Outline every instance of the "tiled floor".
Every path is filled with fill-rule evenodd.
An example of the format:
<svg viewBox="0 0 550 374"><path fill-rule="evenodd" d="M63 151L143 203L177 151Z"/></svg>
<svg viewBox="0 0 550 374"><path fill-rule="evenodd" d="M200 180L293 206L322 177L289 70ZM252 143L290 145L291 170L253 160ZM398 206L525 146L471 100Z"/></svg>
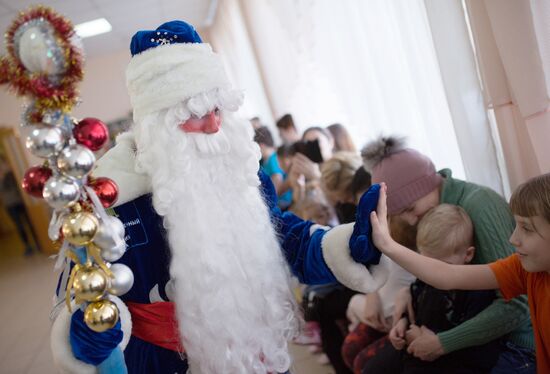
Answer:
<svg viewBox="0 0 550 374"><path fill-rule="evenodd" d="M54 261L42 255L22 257L23 247L14 233L9 233L0 237L0 374L33 374L38 373L45 374L56 373L50 353L49 334L50 322L48 318L52 303L52 297L57 278L57 274L53 273ZM318 364L315 357L308 352L307 347L292 345L291 350L294 359L292 374L333 374L331 366L323 366Z"/></svg>
<svg viewBox="0 0 550 374"><path fill-rule="evenodd" d="M291 374L334 374L333 366L327 365L321 365L316 361L317 357L312 355L308 350L306 346L292 345L290 346L290 350L294 361L291 370Z"/></svg>
<svg viewBox="0 0 550 374"><path fill-rule="evenodd" d="M23 247L13 233L0 237L0 294L2 298L0 305L0 373L4 374L19 373L55 373L49 345L49 314L52 303L52 297L57 276L53 273L53 261L44 256L36 254L32 256L22 257Z"/></svg>

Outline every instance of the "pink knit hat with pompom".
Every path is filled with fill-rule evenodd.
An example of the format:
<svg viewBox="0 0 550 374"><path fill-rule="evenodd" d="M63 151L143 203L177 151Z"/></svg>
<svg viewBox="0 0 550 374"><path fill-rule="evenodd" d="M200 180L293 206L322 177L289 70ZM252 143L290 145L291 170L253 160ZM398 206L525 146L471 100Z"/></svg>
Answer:
<svg viewBox="0 0 550 374"><path fill-rule="evenodd" d="M387 194L388 215L395 215L408 208L413 203L440 186L442 178L436 171L433 163L428 157L415 150L405 147L403 138L389 137L382 137L365 146L361 151L365 168L372 174L372 184L384 182L388 185Z"/></svg>

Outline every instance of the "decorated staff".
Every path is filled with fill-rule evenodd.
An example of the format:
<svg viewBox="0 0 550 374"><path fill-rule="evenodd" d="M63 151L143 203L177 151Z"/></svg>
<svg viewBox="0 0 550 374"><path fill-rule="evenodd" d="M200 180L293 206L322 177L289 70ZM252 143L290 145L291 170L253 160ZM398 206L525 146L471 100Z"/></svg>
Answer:
<svg viewBox="0 0 550 374"><path fill-rule="evenodd" d="M43 198L54 210L49 227L49 237L61 245L56 268L69 267L71 260L74 264L66 286L65 302L70 312L74 305L79 305L83 312L83 319L87 327L96 332L105 332L119 323L119 309L116 297L122 295L132 287L134 277L132 272L127 266L120 264L111 266L110 262L118 260L125 252L124 228L119 219L107 215L105 210L116 202L118 191L117 185L108 178L93 178L91 174L96 160L93 152L102 148L109 138L107 126L96 118L87 118L77 122L69 113L78 100L77 85L82 79L83 56L79 40L70 21L59 15L49 8L38 6L21 13L12 23L5 35L8 55L0 59L0 83L7 83L15 93L30 100L22 116L22 127L27 130L26 147L36 156L44 159L44 164L27 169L22 182L22 188L34 198Z"/></svg>

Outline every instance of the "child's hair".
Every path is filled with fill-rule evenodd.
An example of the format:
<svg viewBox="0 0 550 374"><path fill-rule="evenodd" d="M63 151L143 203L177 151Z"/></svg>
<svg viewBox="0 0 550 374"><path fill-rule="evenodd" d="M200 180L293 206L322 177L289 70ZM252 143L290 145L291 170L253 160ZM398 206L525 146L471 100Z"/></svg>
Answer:
<svg viewBox="0 0 550 374"><path fill-rule="evenodd" d="M431 254L453 254L458 250L466 248L473 245L474 237L474 231L472 221L466 212L459 206L447 204L440 204L427 212L418 224L416 243L419 250Z"/></svg>
<svg viewBox="0 0 550 374"><path fill-rule="evenodd" d="M313 184L306 186L305 195L302 200L298 201L293 208L292 211L302 219L309 220L322 225L329 225L333 218L333 212L322 191L317 185Z"/></svg>
<svg viewBox="0 0 550 374"><path fill-rule="evenodd" d="M550 224L550 172L533 178L518 187L511 196L510 203L510 207L514 215L525 217L530 217L538 215L542 216Z"/></svg>
<svg viewBox="0 0 550 374"><path fill-rule="evenodd" d="M356 148L351 136L345 127L338 123L336 123L326 127L329 132L330 132L334 139L334 152L345 151L356 152Z"/></svg>
<svg viewBox="0 0 550 374"><path fill-rule="evenodd" d="M284 114L276 123L276 127L280 129L289 129L291 128L296 129L292 116L289 114Z"/></svg>
<svg viewBox="0 0 550 374"><path fill-rule="evenodd" d="M274 141L271 133L269 129L265 126L258 127L260 128L255 129L254 141L258 143L259 144L263 144L269 147L273 147L274 145Z"/></svg>
<svg viewBox="0 0 550 374"><path fill-rule="evenodd" d="M287 144L283 144L277 148L277 156L282 158L283 157L290 157L294 155L293 149L292 145Z"/></svg>
<svg viewBox="0 0 550 374"><path fill-rule="evenodd" d="M321 166L321 183L326 190L340 192L347 194L352 194L354 178L358 169L362 167L362 162L360 157L358 154L350 152L339 152L334 154L332 158L324 162ZM370 186L370 181L369 179L368 184L365 189Z"/></svg>
<svg viewBox="0 0 550 374"><path fill-rule="evenodd" d="M329 141L333 141L333 139L332 135L330 131L322 127L318 126L311 126L304 131L302 135L302 140L305 140L306 135L310 132L314 131L318 131L316 132L323 134L323 136L327 138Z"/></svg>

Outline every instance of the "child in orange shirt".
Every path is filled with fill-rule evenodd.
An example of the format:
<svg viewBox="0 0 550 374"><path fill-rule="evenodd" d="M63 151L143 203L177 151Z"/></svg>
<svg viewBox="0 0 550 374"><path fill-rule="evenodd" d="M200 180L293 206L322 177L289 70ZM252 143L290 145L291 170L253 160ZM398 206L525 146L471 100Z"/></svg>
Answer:
<svg viewBox="0 0 550 374"><path fill-rule="evenodd" d="M386 188L384 184L381 190L377 211L371 214L374 243L381 251L401 266L425 282L436 288L445 290L456 289L474 290L489 289L499 289L506 300L527 293L535 337L537 369L537 373L550 373L550 173L532 179L517 188L511 198L510 205L516 221L516 227L510 239L511 244L516 248L516 254L490 264L476 265L453 265L420 255L396 243L391 237L388 230L386 204Z"/></svg>

